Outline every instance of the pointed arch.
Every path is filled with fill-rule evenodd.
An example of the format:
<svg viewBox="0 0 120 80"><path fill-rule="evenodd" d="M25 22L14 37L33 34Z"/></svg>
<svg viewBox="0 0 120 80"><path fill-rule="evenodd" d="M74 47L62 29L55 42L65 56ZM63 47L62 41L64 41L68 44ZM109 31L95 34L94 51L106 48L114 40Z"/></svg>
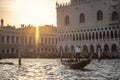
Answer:
<svg viewBox="0 0 120 80"><path fill-rule="evenodd" d="M117 38L117 30L115 30L114 35L115 33L115 38Z"/></svg>
<svg viewBox="0 0 120 80"><path fill-rule="evenodd" d="M94 40L95 39L94 32L92 34L92 39Z"/></svg>
<svg viewBox="0 0 120 80"><path fill-rule="evenodd" d="M101 45L98 44L97 47L97 54L99 50L102 51Z"/></svg>
<svg viewBox="0 0 120 80"><path fill-rule="evenodd" d="M103 39L105 39L106 35L104 30L103 35Z"/></svg>
<svg viewBox="0 0 120 80"><path fill-rule="evenodd" d="M115 38L113 36L113 31L111 31L111 39Z"/></svg>
<svg viewBox="0 0 120 80"><path fill-rule="evenodd" d="M69 47L67 46L65 46L65 53L68 53L69 51Z"/></svg>
<svg viewBox="0 0 120 80"><path fill-rule="evenodd" d="M81 33L79 33L79 40L81 40Z"/></svg>
<svg viewBox="0 0 120 80"><path fill-rule="evenodd" d="M62 34L61 36L62 42L64 38Z"/></svg>
<svg viewBox="0 0 120 80"><path fill-rule="evenodd" d="M72 34L70 34L70 40L72 40Z"/></svg>
<svg viewBox="0 0 120 80"><path fill-rule="evenodd" d="M111 48L112 52L117 52L117 47L114 43Z"/></svg>
<svg viewBox="0 0 120 80"><path fill-rule="evenodd" d="M91 33L89 33L89 40L91 40Z"/></svg>
<svg viewBox="0 0 120 80"><path fill-rule="evenodd" d="M107 31L107 39L109 39L109 31Z"/></svg>
<svg viewBox="0 0 120 80"><path fill-rule="evenodd" d="M73 41L75 41L75 34L73 34Z"/></svg>
<svg viewBox="0 0 120 80"><path fill-rule="evenodd" d="M119 31L119 39L120 37L120 29Z"/></svg>
<svg viewBox="0 0 120 80"><path fill-rule="evenodd" d="M109 52L109 47L106 43L104 46L104 52L107 53Z"/></svg>
<svg viewBox="0 0 120 80"><path fill-rule="evenodd" d="M96 39L98 39L98 32L96 32Z"/></svg>
<svg viewBox="0 0 120 80"><path fill-rule="evenodd" d="M88 48L85 44L83 47L83 52L88 53Z"/></svg>
<svg viewBox="0 0 120 80"><path fill-rule="evenodd" d="M73 52L74 54L75 49L73 45L71 47L71 52Z"/></svg>
<svg viewBox="0 0 120 80"><path fill-rule="evenodd" d="M69 16L66 16L65 19L65 25L66 25L70 24L70 20Z"/></svg>
<svg viewBox="0 0 120 80"><path fill-rule="evenodd" d="M69 38L69 34L67 34L66 39L69 40L70 36Z"/></svg>
<svg viewBox="0 0 120 80"><path fill-rule="evenodd" d="M61 45L59 48L59 53L63 53L63 47Z"/></svg>
<svg viewBox="0 0 120 80"><path fill-rule="evenodd" d="M112 14L112 21L114 21L118 20L118 14L115 10Z"/></svg>
<svg viewBox="0 0 120 80"><path fill-rule="evenodd" d="M80 24L81 23L85 23L85 17L84 13L81 13L79 19Z"/></svg>
<svg viewBox="0 0 120 80"><path fill-rule="evenodd" d="M99 36L99 38L102 39L102 33L100 31Z"/></svg>
<svg viewBox="0 0 120 80"><path fill-rule="evenodd" d="M78 34L76 34L76 40L78 40Z"/></svg>
<svg viewBox="0 0 120 80"><path fill-rule="evenodd" d="M94 53L94 46L92 45L90 45L90 53Z"/></svg>
<svg viewBox="0 0 120 80"><path fill-rule="evenodd" d="M88 40L88 36L86 32L86 40Z"/></svg>
<svg viewBox="0 0 120 80"><path fill-rule="evenodd" d="M103 19L103 13L100 9L97 13L97 21L102 21Z"/></svg>
<svg viewBox="0 0 120 80"><path fill-rule="evenodd" d="M82 35L82 39L84 40L84 32Z"/></svg>
<svg viewBox="0 0 120 80"><path fill-rule="evenodd" d="M64 40L66 41L66 33L64 36Z"/></svg>

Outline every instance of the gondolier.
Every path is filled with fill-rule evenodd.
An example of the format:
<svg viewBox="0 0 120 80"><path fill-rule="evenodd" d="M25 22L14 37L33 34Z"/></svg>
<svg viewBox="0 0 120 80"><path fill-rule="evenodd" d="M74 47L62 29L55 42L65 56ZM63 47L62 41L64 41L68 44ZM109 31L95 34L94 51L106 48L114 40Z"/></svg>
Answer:
<svg viewBox="0 0 120 80"><path fill-rule="evenodd" d="M61 59L61 63L66 66L73 69L82 69L86 66L91 62L91 58L87 59L80 60L81 48L79 46L75 46L75 51L74 51L76 55L76 61L74 60L70 60L70 58L66 59Z"/></svg>
<svg viewBox="0 0 120 80"><path fill-rule="evenodd" d="M75 48L76 60L76 61L80 61L80 58L81 50L79 46L76 46Z"/></svg>

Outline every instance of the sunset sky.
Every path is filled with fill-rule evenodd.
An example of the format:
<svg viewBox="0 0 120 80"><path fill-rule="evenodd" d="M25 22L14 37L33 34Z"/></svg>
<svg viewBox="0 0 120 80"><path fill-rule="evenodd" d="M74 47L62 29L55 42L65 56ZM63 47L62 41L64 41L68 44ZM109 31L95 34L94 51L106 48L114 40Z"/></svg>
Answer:
<svg viewBox="0 0 120 80"><path fill-rule="evenodd" d="M0 18L3 18L6 26L7 24L14 25L17 27L20 27L20 24L24 24L28 25L29 24L37 26L39 25L43 25L47 24L50 25L52 24L56 26L57 25L56 22L56 1L60 3L64 2L68 2L70 0L0 0Z"/></svg>

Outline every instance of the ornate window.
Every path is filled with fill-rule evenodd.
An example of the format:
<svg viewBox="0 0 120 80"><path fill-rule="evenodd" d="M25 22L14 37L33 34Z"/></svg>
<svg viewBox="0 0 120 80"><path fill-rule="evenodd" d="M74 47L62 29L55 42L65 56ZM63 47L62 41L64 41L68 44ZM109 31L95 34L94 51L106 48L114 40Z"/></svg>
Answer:
<svg viewBox="0 0 120 80"><path fill-rule="evenodd" d="M100 9L97 13L97 21L102 21L103 19L103 13Z"/></svg>
<svg viewBox="0 0 120 80"><path fill-rule="evenodd" d="M85 23L85 16L82 12L80 15L80 21L78 22L82 23Z"/></svg>
<svg viewBox="0 0 120 80"><path fill-rule="evenodd" d="M118 20L118 14L115 10L112 14L112 21L114 21Z"/></svg>
<svg viewBox="0 0 120 80"><path fill-rule="evenodd" d="M66 16L65 19L65 25L71 24L70 23L70 21L69 16Z"/></svg>

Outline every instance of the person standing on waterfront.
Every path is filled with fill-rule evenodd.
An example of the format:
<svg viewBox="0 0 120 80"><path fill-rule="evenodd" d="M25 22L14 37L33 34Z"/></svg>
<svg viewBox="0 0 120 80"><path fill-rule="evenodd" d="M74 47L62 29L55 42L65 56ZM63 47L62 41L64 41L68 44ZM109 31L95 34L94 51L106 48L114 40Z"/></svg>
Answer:
<svg viewBox="0 0 120 80"><path fill-rule="evenodd" d="M81 50L79 46L76 46L75 48L76 60L76 61L80 61L80 58Z"/></svg>

